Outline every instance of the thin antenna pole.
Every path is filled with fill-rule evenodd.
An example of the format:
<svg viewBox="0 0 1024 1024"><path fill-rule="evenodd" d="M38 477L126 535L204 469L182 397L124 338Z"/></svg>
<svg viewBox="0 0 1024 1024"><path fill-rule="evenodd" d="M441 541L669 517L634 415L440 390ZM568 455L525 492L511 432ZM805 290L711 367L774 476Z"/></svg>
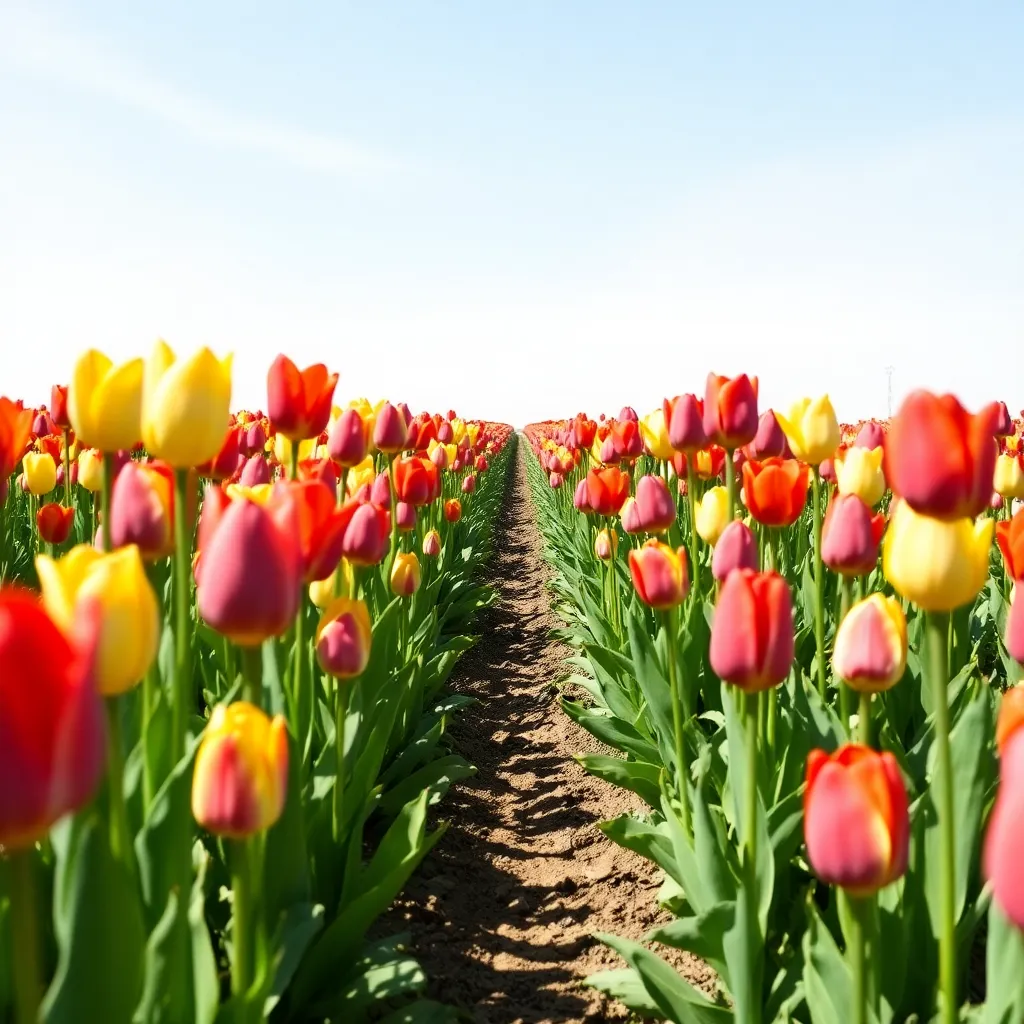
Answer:
<svg viewBox="0 0 1024 1024"><path fill-rule="evenodd" d="M894 366L890 365L885 367L887 378L887 400L888 408L887 415L890 420L892 418L893 400L892 379L894 370Z"/></svg>

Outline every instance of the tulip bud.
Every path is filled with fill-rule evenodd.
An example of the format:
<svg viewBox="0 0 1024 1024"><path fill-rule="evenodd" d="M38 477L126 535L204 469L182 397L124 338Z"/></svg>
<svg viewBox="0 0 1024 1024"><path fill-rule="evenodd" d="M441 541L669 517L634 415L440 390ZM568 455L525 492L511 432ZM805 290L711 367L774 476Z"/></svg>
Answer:
<svg viewBox="0 0 1024 1024"><path fill-rule="evenodd" d="M756 377L748 378L745 374L733 379L713 374L708 375L703 406L703 424L705 433L710 441L729 449L738 448L754 439L758 425L757 401L758 383Z"/></svg>
<svg viewBox="0 0 1024 1024"><path fill-rule="evenodd" d="M747 524L739 520L734 520L724 528L714 548L712 560L712 572L716 580L721 582L735 569L757 570L758 566L758 546L753 532Z"/></svg>
<svg viewBox="0 0 1024 1024"><path fill-rule="evenodd" d="M666 484L660 476L644 475L637 482L635 499L628 499L622 510L623 527L627 533L660 533L666 531L676 520L676 507Z"/></svg>
<svg viewBox="0 0 1024 1024"><path fill-rule="evenodd" d="M475 458L474 466L477 472L486 472L489 468L489 464L487 458L482 453Z"/></svg>
<svg viewBox="0 0 1024 1024"><path fill-rule="evenodd" d="M416 506L403 501L399 501L396 506L396 521L397 529L402 532L408 532L416 528L417 514Z"/></svg>
<svg viewBox="0 0 1024 1024"><path fill-rule="evenodd" d="M318 662L323 671L339 680L353 679L364 672L369 662L372 638L372 628L369 614L365 601L339 598L330 603L324 611L317 628L314 643Z"/></svg>
<svg viewBox="0 0 1024 1024"><path fill-rule="evenodd" d="M3 755L0 761L0 845L8 851L31 848L59 818L88 804L103 777L106 760L105 719L94 676L95 648L100 627L98 607L90 602L83 603L70 633L61 631L33 594L11 587L0 591L0 704L3 708Z"/></svg>
<svg viewBox="0 0 1024 1024"><path fill-rule="evenodd" d="M196 754L191 801L193 816L200 826L215 835L241 839L265 830L277 821L283 809L287 792L289 752L286 722L280 715L271 720L260 708L245 702L236 702L228 706L218 705L213 711Z"/></svg>
<svg viewBox="0 0 1024 1024"><path fill-rule="evenodd" d="M854 896L867 896L901 877L907 867L910 827L906 789L896 761L891 753L877 753L869 748L855 744L847 744L831 755L816 749L808 756L804 799L805 817L805 838L809 861L816 874L826 883L839 886Z"/></svg>
<svg viewBox="0 0 1024 1024"><path fill-rule="evenodd" d="M611 561L615 556L617 552L619 544L619 540L617 532L613 529L601 529L595 539L594 549L595 555L600 561Z"/></svg>
<svg viewBox="0 0 1024 1024"><path fill-rule="evenodd" d="M392 494L390 481L387 472L381 472L374 480L371 488L370 499L373 503L383 506L390 506Z"/></svg>
<svg viewBox="0 0 1024 1024"><path fill-rule="evenodd" d="M461 502L457 499L449 499L444 504L443 510L445 519L450 523L458 522L461 518L462 514L462 509Z"/></svg>
<svg viewBox="0 0 1024 1024"><path fill-rule="evenodd" d="M1014 596L1010 603L1010 607L1006 623L1005 644L1008 652L1016 661L1024 663L1024 599L1017 599L1017 589L1015 585L1014 590Z"/></svg>
<svg viewBox="0 0 1024 1024"><path fill-rule="evenodd" d="M438 427L438 440L442 445L447 444L452 442L454 437L452 427L450 422L446 420L441 423Z"/></svg>
<svg viewBox="0 0 1024 1024"><path fill-rule="evenodd" d="M257 421L247 425L241 447L248 457L264 453L267 441L267 433L262 421Z"/></svg>
<svg viewBox="0 0 1024 1024"><path fill-rule="evenodd" d="M899 600L876 593L854 605L843 619L836 634L833 657L833 667L838 677L844 680L849 687L859 692L874 693L889 689L901 680L905 669L907 653L907 624Z"/></svg>
<svg viewBox="0 0 1024 1024"><path fill-rule="evenodd" d="M390 577L390 586L393 593L401 597L410 597L419 589L421 575L419 561L414 552L400 552L396 554Z"/></svg>
<svg viewBox="0 0 1024 1024"><path fill-rule="evenodd" d="M109 696L121 694L139 683L156 657L160 625L158 601L147 576L137 546L124 547L110 553L102 553L83 543L56 560L44 555L37 555L36 566L44 607L57 625L70 635L88 605L99 609L99 630L95 682L100 693Z"/></svg>
<svg viewBox="0 0 1024 1024"><path fill-rule="evenodd" d="M988 578L989 553L994 523L989 517L976 521L967 518L945 521L918 514L906 501L900 501L892 515L883 547L883 572L898 593L927 611L950 611L973 600Z"/></svg>
<svg viewBox="0 0 1024 1024"><path fill-rule="evenodd" d="M588 489L589 503L594 512L602 516L611 516L619 513L629 493L630 477L616 467L609 467L604 469L591 469L585 479Z"/></svg>
<svg viewBox="0 0 1024 1024"><path fill-rule="evenodd" d="M342 555L354 565L362 567L379 564L388 552L390 544L390 515L388 510L372 502L363 502L353 499L343 505L341 510L344 517L344 533L342 547Z"/></svg>
<svg viewBox="0 0 1024 1024"><path fill-rule="evenodd" d="M997 544L1003 556L1006 574L1016 582L1024 578L1024 509L1020 509L1009 521L1002 521L996 524L995 529Z"/></svg>
<svg viewBox="0 0 1024 1024"><path fill-rule="evenodd" d="M587 514L593 511L590 505L589 498L589 491L586 478L579 481L574 493L574 507L583 514Z"/></svg>
<svg viewBox="0 0 1024 1024"><path fill-rule="evenodd" d="M334 391L338 378L338 374L329 374L324 364L314 364L301 371L290 359L282 354L276 358L270 368L267 379L268 395L268 412L273 428L294 442L317 437L328 425Z"/></svg>
<svg viewBox="0 0 1024 1024"><path fill-rule="evenodd" d="M758 428L754 438L748 446L749 457L758 461L774 457L781 458L792 458L792 452L784 432L773 410L769 409L762 414L758 421Z"/></svg>
<svg viewBox="0 0 1024 1024"><path fill-rule="evenodd" d="M650 455L657 459L668 462L674 454L674 449L670 442L665 414L662 407L653 411L639 422L639 426L644 446Z"/></svg>
<svg viewBox="0 0 1024 1024"><path fill-rule="evenodd" d="M431 461L440 472L448 468L448 459L447 450L443 444L439 444L429 452L429 457Z"/></svg>
<svg viewBox="0 0 1024 1024"><path fill-rule="evenodd" d="M728 505L728 490L720 485L709 489L704 495L696 510L696 529L701 538L712 547L716 545L722 533L729 522Z"/></svg>
<svg viewBox="0 0 1024 1024"><path fill-rule="evenodd" d="M250 488L271 483L270 465L262 454L254 454L248 459L240 472L238 482L241 486Z"/></svg>
<svg viewBox="0 0 1024 1024"><path fill-rule="evenodd" d="M644 603L661 610L677 606L684 601L689 591L690 584L685 549L675 550L665 544L653 539L646 542L641 548L630 550L628 558L632 580L638 596Z"/></svg>
<svg viewBox="0 0 1024 1024"><path fill-rule="evenodd" d="M477 481L474 473L470 473L462 480L462 492L466 494L471 494L475 491ZM558 485L561 486L561 481ZM554 477L556 474L552 474Z"/></svg>
<svg viewBox="0 0 1024 1024"><path fill-rule="evenodd" d="M994 473L994 491L1007 499L1024 499L1024 455L1016 453L1004 453L997 457Z"/></svg>
<svg viewBox="0 0 1024 1024"><path fill-rule="evenodd" d="M850 494L857 495L869 506L876 506L885 494L886 482L882 467L884 453L882 448L869 449L855 445L854 447L840 450L833 462L836 480L840 494Z"/></svg>
<svg viewBox="0 0 1024 1024"><path fill-rule="evenodd" d="M41 539L49 544L58 545L63 544L67 539L74 521L75 511L73 507L66 507L55 503L51 503L41 507L36 514L36 525Z"/></svg>
<svg viewBox="0 0 1024 1024"><path fill-rule="evenodd" d="M101 492L103 488L103 462L101 453L94 449L84 449L77 459L79 483L88 490L95 493Z"/></svg>
<svg viewBox="0 0 1024 1024"><path fill-rule="evenodd" d="M804 398L793 405L788 416L776 415L785 433L795 457L808 465L816 465L832 457L841 440L841 436L837 417L827 394L816 399Z"/></svg>
<svg viewBox="0 0 1024 1024"><path fill-rule="evenodd" d="M684 394L672 400L665 399L663 403L663 414L667 424L668 443L676 452L692 453L706 446L708 442L703 423L703 402L692 394Z"/></svg>
<svg viewBox="0 0 1024 1024"><path fill-rule="evenodd" d="M868 506L855 494L840 494L831 502L825 516L822 533L822 561L832 570L845 576L856 576L865 575L873 570L877 562L879 545L885 528L885 520L882 514L873 514Z"/></svg>
<svg viewBox="0 0 1024 1024"><path fill-rule="evenodd" d="M376 418L373 437L374 444L380 451L391 454L399 452L406 448L409 429L409 424L399 409L390 403L385 403Z"/></svg>
<svg viewBox="0 0 1024 1024"><path fill-rule="evenodd" d="M854 446L869 449L869 450L883 447L885 439L885 433L881 425L872 419L863 424L854 441Z"/></svg>
<svg viewBox="0 0 1024 1024"><path fill-rule="evenodd" d="M993 433L995 437L1005 437L1014 434L1014 425L1007 406L1005 402L1001 401L994 403L995 410L993 416Z"/></svg>
<svg viewBox="0 0 1024 1024"><path fill-rule="evenodd" d="M422 551L424 555L429 558L435 558L440 555L442 547L440 535L437 530L432 529L425 534L422 545Z"/></svg>
<svg viewBox="0 0 1024 1024"><path fill-rule="evenodd" d="M800 516L806 504L809 476L808 466L794 459L770 458L762 462L754 461L744 463L742 471L744 498L752 516L763 525L777 527L792 525Z"/></svg>
<svg viewBox="0 0 1024 1024"><path fill-rule="evenodd" d="M45 494L54 489L56 485L56 464L50 453L28 452L23 459L23 470L26 486L29 493L37 496Z"/></svg>
<svg viewBox="0 0 1024 1024"><path fill-rule="evenodd" d="M51 389L50 410L50 415L55 426L63 431L71 427L71 423L67 411L68 386L53 385Z"/></svg>
<svg viewBox="0 0 1024 1024"><path fill-rule="evenodd" d="M129 449L139 440L141 433L141 407L143 383L143 361L135 358L117 367L102 353L93 349L84 353L76 363L68 389L67 413L76 434L83 444L106 451Z"/></svg>
<svg viewBox="0 0 1024 1024"><path fill-rule="evenodd" d="M747 692L766 690L784 681L792 665L794 654L794 633L791 596L785 580L775 572L758 573L745 569L730 572L722 584L715 611L710 644L710 661L712 668L719 677Z"/></svg>
<svg viewBox="0 0 1024 1024"><path fill-rule="evenodd" d="M367 455L369 441L366 424L356 409L350 408L345 410L329 429L327 447L329 457L343 467L350 468L359 464Z"/></svg>
<svg viewBox="0 0 1024 1024"><path fill-rule="evenodd" d="M118 474L112 490L110 521L111 540L114 548L135 544L145 560L155 560L167 557L175 550L174 519L175 512L173 471L163 464L129 462Z"/></svg>

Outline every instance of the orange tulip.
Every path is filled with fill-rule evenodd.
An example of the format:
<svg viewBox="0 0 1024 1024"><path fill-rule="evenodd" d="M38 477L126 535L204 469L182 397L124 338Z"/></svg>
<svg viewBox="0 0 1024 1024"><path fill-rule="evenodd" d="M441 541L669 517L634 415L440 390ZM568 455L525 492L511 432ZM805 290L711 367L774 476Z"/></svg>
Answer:
<svg viewBox="0 0 1024 1024"><path fill-rule="evenodd" d="M742 472L744 493L747 506L755 519L765 525L775 527L789 526L798 519L806 503L809 480L809 466L796 460L773 457L760 462L751 460L744 463Z"/></svg>
<svg viewBox="0 0 1024 1024"><path fill-rule="evenodd" d="M268 413L274 430L295 442L317 437L327 426L330 417L333 397L338 378L338 374L329 374L324 364L314 364L301 371L288 357L282 354L275 359L268 373Z"/></svg>
<svg viewBox="0 0 1024 1024"><path fill-rule="evenodd" d="M0 481L6 481L22 458L29 441L33 417L32 409L25 409L20 402L14 402L7 398L0 396Z"/></svg>
<svg viewBox="0 0 1024 1024"><path fill-rule="evenodd" d="M1022 508L1008 521L1001 521L996 524L996 540L1004 559L1007 574L1015 581L1024 580L1024 508Z"/></svg>
<svg viewBox="0 0 1024 1024"><path fill-rule="evenodd" d="M596 513L603 516L618 515L629 493L630 485L630 476L614 466L603 469L591 469L586 478L590 508Z"/></svg>
<svg viewBox="0 0 1024 1024"><path fill-rule="evenodd" d="M51 503L41 507L38 511L36 517L37 529L42 540L48 543L58 545L63 544L67 539L74 521L75 511L73 507L66 507L55 503Z"/></svg>

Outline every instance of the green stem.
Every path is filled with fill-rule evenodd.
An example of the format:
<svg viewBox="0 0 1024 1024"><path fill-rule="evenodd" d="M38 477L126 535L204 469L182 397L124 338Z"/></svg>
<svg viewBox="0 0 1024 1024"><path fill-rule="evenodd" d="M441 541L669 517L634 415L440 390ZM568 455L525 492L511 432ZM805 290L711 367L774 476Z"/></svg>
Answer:
<svg viewBox="0 0 1024 1024"><path fill-rule="evenodd" d="M388 563L388 579L394 566L397 550L397 499L394 482L393 459L389 454L387 458L387 471L389 484L391 533L390 544L390 555Z"/></svg>
<svg viewBox="0 0 1024 1024"><path fill-rule="evenodd" d="M102 524L103 548L106 552L113 552L112 537L112 520L111 513L114 466L114 453L104 451L103 456Z"/></svg>
<svg viewBox="0 0 1024 1024"><path fill-rule="evenodd" d="M727 448L725 463L725 475L728 498L728 519L730 522L734 519L737 502L735 472L735 467L733 459L733 451Z"/></svg>
<svg viewBox="0 0 1024 1024"><path fill-rule="evenodd" d="M847 953L852 977L853 1015L853 1024L868 1024L868 993L865 948L865 920L870 900L851 896L848 900L849 911L848 922L850 930L847 946Z"/></svg>
<svg viewBox="0 0 1024 1024"><path fill-rule="evenodd" d="M12 851L8 860L12 969L12 978L16 1023L21 1024L38 1024L42 986L40 956L39 915L36 898L34 848Z"/></svg>
<svg viewBox="0 0 1024 1024"><path fill-rule="evenodd" d="M172 762L177 763L184 754L186 742L187 716L194 703L194 695L192 685L190 604L191 600L191 529L187 521L187 502L188 470L176 471L174 585L175 621L174 631L175 649L175 682L172 711Z"/></svg>
<svg viewBox="0 0 1024 1024"><path fill-rule="evenodd" d="M289 479L294 480L298 479L299 441L291 441L290 446L290 456Z"/></svg>
<svg viewBox="0 0 1024 1024"><path fill-rule="evenodd" d="M747 770L745 783L742 839L744 856L743 869L746 892L745 908L747 917L745 930L749 946L749 964L752 970L758 964L761 953L760 927L758 918L757 849L758 723L758 693L744 693L744 700ZM756 992L753 1003L747 1007L746 1024L760 1024L761 1016L760 992ZM755 974L760 977L760 969Z"/></svg>
<svg viewBox="0 0 1024 1024"><path fill-rule="evenodd" d="M292 707L295 720L291 723L293 734L303 738L307 733L307 703L311 716L313 703L311 693L307 692L311 689L311 685L307 685L306 672L308 662L305 633L305 611L306 591L304 586L300 591L299 606L295 621L294 640L294 669L292 679Z"/></svg>
<svg viewBox="0 0 1024 1024"><path fill-rule="evenodd" d="M72 507L71 494L71 485L70 456L68 442L68 432L67 428L62 428L62 434L63 448L62 455L64 471L64 487L65 507Z"/></svg>
<svg viewBox="0 0 1024 1024"><path fill-rule="evenodd" d="M869 692L861 692L859 696L858 731L858 737L859 741L862 745L870 747L872 741L871 718L871 704L872 694Z"/></svg>
<svg viewBox="0 0 1024 1024"><path fill-rule="evenodd" d="M159 683L157 667L155 663L147 670L142 683L142 731L144 755L143 760L143 809L147 815L156 794L156 781L154 777L154 769L153 758L149 755L153 745L149 738L149 726L155 710L157 689Z"/></svg>
<svg viewBox="0 0 1024 1024"><path fill-rule="evenodd" d="M247 1024L249 1017L249 1007L246 997L253 981L253 922L252 917L253 881L248 839L230 840L232 896L232 945L231 982L232 994L236 1002L236 1019L239 1024Z"/></svg>
<svg viewBox="0 0 1024 1024"><path fill-rule="evenodd" d="M241 695L242 699L258 707L262 706L263 671L262 650L260 645L240 647L242 675L242 688Z"/></svg>
<svg viewBox="0 0 1024 1024"><path fill-rule="evenodd" d="M668 672L673 714L677 789L684 830L688 838L691 834L691 819L687 779L687 765L685 756L684 729L685 722L689 720L690 714L685 693L681 692L679 681L677 640L678 622L678 611L675 606L665 612L664 619L667 641Z"/></svg>
<svg viewBox="0 0 1024 1024"><path fill-rule="evenodd" d="M817 467L813 467L813 524L815 599L815 633L817 660L818 688L820 696L824 699L826 692L825 651L824 628L824 578L821 553L822 537L822 516L820 474Z"/></svg>
<svg viewBox="0 0 1024 1024"><path fill-rule="evenodd" d="M133 870L133 853L123 790L124 760L119 697L110 697L105 700L108 729L108 754L107 765L109 808L109 823L111 851L116 859L125 863Z"/></svg>
<svg viewBox="0 0 1024 1024"><path fill-rule="evenodd" d="M344 770L345 726L349 700L349 687L354 685L354 680L339 680L336 685L335 727L336 771L333 807L333 837L336 844L341 844L344 819L345 774Z"/></svg>
<svg viewBox="0 0 1024 1024"><path fill-rule="evenodd" d="M948 654L947 647L950 616L948 612L927 612L925 621L928 674L934 704L936 760L934 784L936 792L935 800L940 834L940 924L939 935L940 957L940 1019L943 1024L955 1024L957 1017L957 993L955 927L955 831L950 740L950 719L948 701Z"/></svg>
<svg viewBox="0 0 1024 1024"><path fill-rule="evenodd" d="M695 603L700 601L699 539L696 527L696 481L692 466L692 460L694 456L688 455L686 476L687 486L687 499L689 518L689 531L691 572L691 589L692 599Z"/></svg>

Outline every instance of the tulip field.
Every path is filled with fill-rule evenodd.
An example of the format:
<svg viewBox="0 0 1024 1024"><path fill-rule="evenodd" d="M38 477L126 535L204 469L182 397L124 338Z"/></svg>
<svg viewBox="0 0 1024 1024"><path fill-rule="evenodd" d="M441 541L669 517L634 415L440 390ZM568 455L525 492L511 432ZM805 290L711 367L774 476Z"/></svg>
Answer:
<svg viewBox="0 0 1024 1024"><path fill-rule="evenodd" d="M391 934L388 911L445 832L445 794L475 773L448 729L474 700L448 684L495 592L487 584L488 560L519 442L510 425L337 396L338 375L279 356L267 371L266 410L232 411L232 363L205 349L181 359L162 341L148 355L117 366L97 350L83 354L43 407L0 396L0 1019L18 1022L439 1024L468 1018L428 985L409 934ZM827 396L801 400L785 413L759 408L758 379L709 376L703 392L666 399L652 414L534 422L520 437L555 609L570 653L559 708L594 741L577 760L603 786L627 790L634 808L598 823L599 842L624 847L657 867L657 924L641 938L597 932L618 966L577 980L604 995L609 1014L688 1024L1022 1023L1024 1015L1024 690L1024 601L1012 601L1024 560L1024 426L999 402L971 414L953 397L913 391L891 420L840 424ZM677 965L683 950L714 970L714 985L697 987Z"/></svg>

